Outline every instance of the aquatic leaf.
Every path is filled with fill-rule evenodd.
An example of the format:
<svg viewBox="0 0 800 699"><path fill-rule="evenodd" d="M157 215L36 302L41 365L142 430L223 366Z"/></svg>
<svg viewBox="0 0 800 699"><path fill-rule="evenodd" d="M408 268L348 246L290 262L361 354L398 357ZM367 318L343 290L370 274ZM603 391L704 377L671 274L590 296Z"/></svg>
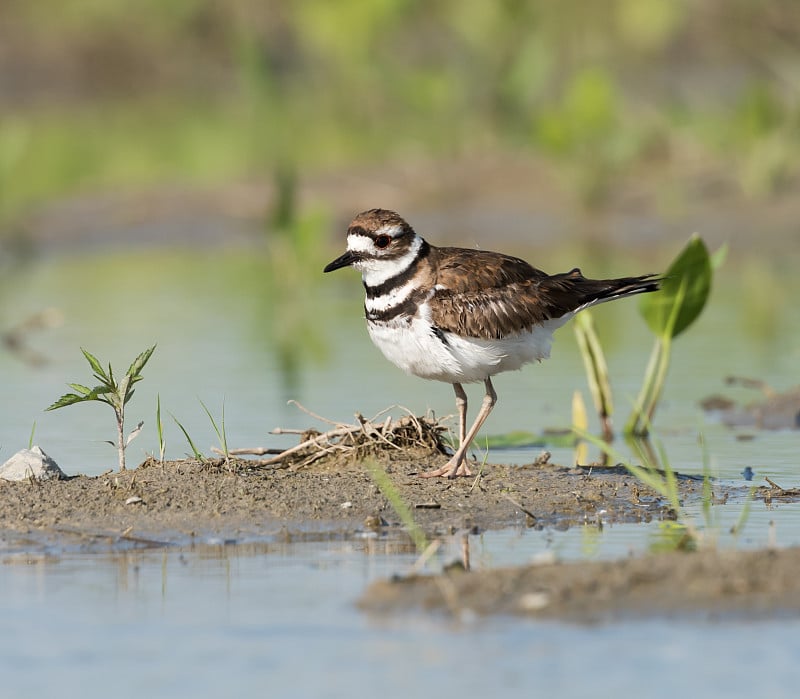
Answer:
<svg viewBox="0 0 800 699"><path fill-rule="evenodd" d="M711 290L712 272L711 262L705 243L695 233L664 275L660 293L643 295L640 302L640 311L651 329L658 336L676 337L693 323L703 310ZM675 311L674 326L671 321Z"/></svg>
<svg viewBox="0 0 800 699"><path fill-rule="evenodd" d="M719 269L724 263L727 258L729 247L727 243L725 243L718 248L710 257L710 261L712 269L715 270Z"/></svg>
<svg viewBox="0 0 800 699"><path fill-rule="evenodd" d="M568 448L574 446L576 441L571 429L553 429L537 434L523 430L519 430L497 435L490 435L486 438L486 449L513 449L536 448L551 446Z"/></svg>
<svg viewBox="0 0 800 699"><path fill-rule="evenodd" d="M486 437L486 443L487 449L507 449L531 447L542 447L546 445L546 440L540 435L525 431L520 430L498 435L493 435Z"/></svg>

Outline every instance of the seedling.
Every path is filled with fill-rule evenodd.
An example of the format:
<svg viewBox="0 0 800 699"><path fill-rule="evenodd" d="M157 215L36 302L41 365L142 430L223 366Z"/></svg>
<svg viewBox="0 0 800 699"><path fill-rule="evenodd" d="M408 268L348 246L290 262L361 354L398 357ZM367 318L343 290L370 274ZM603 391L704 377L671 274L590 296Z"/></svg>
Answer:
<svg viewBox="0 0 800 699"><path fill-rule="evenodd" d="M364 463L372 479L383 495L389 502L403 523L419 554L423 554L429 547L429 543L423 531L415 520L409 508L383 468L373 459L367 459Z"/></svg>
<svg viewBox="0 0 800 699"><path fill-rule="evenodd" d="M138 435L142 427L142 421L125 439L124 428L125 407L135 392L133 386L143 378L141 372L157 346L153 345L136 358L121 381L117 382L110 363L107 372L93 355L83 348L81 350L90 365L99 384L93 388L75 383L67 384L76 392L65 394L45 410L49 411L83 402L96 401L108 404L114 410L117 428L117 445L120 471L126 470L125 451L130 442ZM108 440L110 444L115 445L113 441Z"/></svg>
<svg viewBox="0 0 800 699"><path fill-rule="evenodd" d="M159 462L163 465L165 453L165 440L162 420L161 415L160 394L157 395L156 423L159 445Z"/></svg>
<svg viewBox="0 0 800 699"><path fill-rule="evenodd" d="M190 436L187 430L179 420L171 413L170 414L173 420L183 433L189 445L196 460L202 463L206 462L206 457L201 453Z"/></svg>
<svg viewBox="0 0 800 699"><path fill-rule="evenodd" d="M222 408L221 421L219 425L204 402L200 400L201 405L206 413L211 422L213 428L217 435L220 445L221 451L227 463L230 459L230 452L228 447L226 430L225 425L225 406L223 400Z"/></svg>

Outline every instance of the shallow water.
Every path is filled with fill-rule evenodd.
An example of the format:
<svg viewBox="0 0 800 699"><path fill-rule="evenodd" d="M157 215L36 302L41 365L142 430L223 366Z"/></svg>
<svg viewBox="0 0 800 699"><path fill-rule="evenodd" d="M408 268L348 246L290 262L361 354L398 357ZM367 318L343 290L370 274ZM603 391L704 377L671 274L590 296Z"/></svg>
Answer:
<svg viewBox="0 0 800 699"><path fill-rule="evenodd" d="M524 690L565 697L643 692L650 696L791 696L799 622L647 621L588 627L503 619L457 624L416 614L402 619L370 619L355 610L354 603L369 581L407 570L414 557L381 540L357 539L287 544L264 540L227 545L214 541L156 550L109 551L98 544L87 553L81 546L0 543L0 668L7 697L74 696L240 696L248 694L333 697L404 696L420 691L441 696L474 696ZM66 320L62 326L30 335L30 346L50 360L43 368L31 367L7 352L0 353L0 459L25 446L35 420L35 440L70 473L96 474L115 466L115 453L103 440L112 438L113 419L105 406L87 405L43 414L69 381L89 382L89 371L78 349L81 345L123 371L138 352L156 341L159 345L129 408L129 426L145 419L145 430L128 452L131 463L158 449L154 421L156 394L161 394L169 458L189 451L167 410L178 417L204 452L217 441L198 398L220 419L223 400L229 444L239 446L288 444L267 432L276 426L308 427L311 419L285 403L291 397L333 420L350 420L355 409L369 416L393 403L449 415L454 406L450 387L408 378L386 363L369 343L361 318L360 286L354 274L308 282L279 299L264 285L263 259L251 251L150 251L129 255L45 260L3 280L0 290L0 323L7 328L45 307L58 307ZM656 424L674 468L688 473L703 470L698 431L706 438L715 474L743 490L728 506L713 508L723 545L800 544L800 505L754 505L747 526L736 542L727 532L743 506L745 465L785 486L797 486L797 432L759 433L742 442L728 428L705 421L696 404L706 394L722 390L726 374L753 375L784 389L793 383L800 354L800 327L788 318L794 307L779 302L743 315L742 290L735 276L721 281L706 318L675 344L675 362ZM568 426L573 390L586 391L580 360L568 327L559 332L551 361L496 380L500 402L488 425L491 432ZM659 530L655 524L549 531L509 530L472 537L472 564L481 567L523 563L552 552L565 559L621 556L644 549ZM621 414L639 385L651 342L632 302L623 302L597 311ZM539 449L491 453L491 461L530 461ZM786 299L797 298L800 282L786 275ZM553 449L555 462L570 463L572 450ZM467 388L475 406L481 392ZM703 522L699 506L691 506L694 517ZM739 389L734 397L757 398Z"/></svg>
<svg viewBox="0 0 800 699"><path fill-rule="evenodd" d="M746 623L726 620L640 621L591 626L500 619L451 621L414 612L403 618L372 618L355 611L354 603L369 581L406 570L414 558L407 554L386 554L369 541L323 543L215 545L109 554L7 555L0 557L0 614L4 621L0 644L3 697L52 697L55 687L63 697L141 696L200 697L263 695L290 697L353 697L426 695L475 697L514 691L566 697L641 693L656 697L794 696L793 681L800 621ZM565 558L624 555L650 526L622 525L595 532L500 532L473 538L472 556L478 567L524 560L553 549Z"/></svg>

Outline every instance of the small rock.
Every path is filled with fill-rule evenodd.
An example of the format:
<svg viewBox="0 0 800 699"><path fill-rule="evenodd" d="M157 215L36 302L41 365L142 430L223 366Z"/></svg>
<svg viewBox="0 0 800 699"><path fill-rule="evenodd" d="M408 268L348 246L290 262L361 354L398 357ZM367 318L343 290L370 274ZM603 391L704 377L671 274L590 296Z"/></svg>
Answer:
<svg viewBox="0 0 800 699"><path fill-rule="evenodd" d="M520 610L530 612L539 611L549 606L551 600L549 594L542 592L529 592L520 596L518 603Z"/></svg>
<svg viewBox="0 0 800 699"><path fill-rule="evenodd" d="M125 502L125 505L137 504L143 502L143 498L136 496L132 496L128 498L127 498Z"/></svg>
<svg viewBox="0 0 800 699"><path fill-rule="evenodd" d="M55 461L43 452L39 446L34 446L30 449L23 449L15 454L0 467L0 478L10 481L24 481L32 478L43 481L53 478L62 479L67 478Z"/></svg>
<svg viewBox="0 0 800 699"><path fill-rule="evenodd" d="M340 508L343 509L350 509L353 507L353 503L351 501L347 501L340 504Z"/></svg>

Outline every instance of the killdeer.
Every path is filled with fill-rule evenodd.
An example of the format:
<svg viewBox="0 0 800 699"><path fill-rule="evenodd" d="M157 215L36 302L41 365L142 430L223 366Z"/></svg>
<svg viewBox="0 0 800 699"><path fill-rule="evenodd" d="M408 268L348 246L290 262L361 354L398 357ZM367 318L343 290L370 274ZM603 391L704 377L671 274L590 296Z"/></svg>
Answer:
<svg viewBox="0 0 800 699"><path fill-rule="evenodd" d="M554 332L580 311L597 304L659 289L659 279L655 274L606 280L586 279L577 267L570 272L549 276L521 259L495 252L449 247L436 247L423 240L405 220L392 210L374 209L358 214L347 230L347 251L324 268L325 273L350 266L360 271L366 292L365 311L369 336L388 359L406 372L422 378L448 382L454 387L459 418L459 447L444 467L423 473L422 477L472 475L465 460L467 450L498 399L490 377L549 357ZM484 381L485 395L479 412L470 429L466 430L467 398L462 383Z"/></svg>

